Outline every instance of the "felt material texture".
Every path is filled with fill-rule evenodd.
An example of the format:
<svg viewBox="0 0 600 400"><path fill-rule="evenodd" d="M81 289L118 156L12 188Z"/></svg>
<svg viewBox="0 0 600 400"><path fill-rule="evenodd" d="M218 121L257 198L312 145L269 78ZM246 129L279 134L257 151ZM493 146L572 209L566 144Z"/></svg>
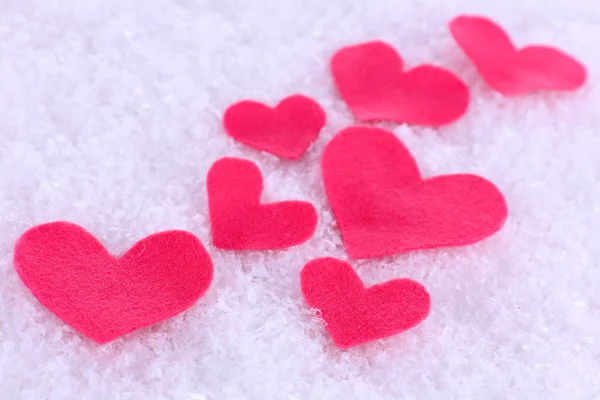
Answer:
<svg viewBox="0 0 600 400"><path fill-rule="evenodd" d="M0 9L0 399L7 400L501 400L597 400L600 339L600 267L600 156L600 52L600 10L597 0L329 0L195 1L191 0L3 0ZM445 67L466 82L472 96L468 112L454 123L438 128L381 122L368 123L392 131L412 153L424 177L468 172L487 178L501 189L511 212L502 230L478 244L351 261L366 287L402 277L422 283L432 297L432 312L422 324L398 335L341 351L302 295L299 272L308 261L327 256L348 261L348 255L320 173L323 150L337 132L357 122L335 87L329 68L332 55L344 45L382 39L400 52L408 70L423 62ZM13 251L19 236L35 225L58 220L70 221L88 229L114 255L122 255L141 238L170 229L189 231L199 238L214 260L214 279L209 290L183 314L98 347L44 308L23 284L14 268ZM212 245L206 179L211 165L223 156L250 159L262 169L265 201L300 200L314 204L319 220L315 234L305 244L283 251L223 251ZM589 82L575 92L545 92L509 98L491 90L448 32L448 22L464 13L488 16L505 28L516 44L547 43L569 52L587 67ZM327 113L327 125L302 157L292 162L238 143L223 131L223 112L240 99L256 99L272 106L286 96L299 92L316 100Z"/></svg>
<svg viewBox="0 0 600 400"><path fill-rule="evenodd" d="M301 285L304 296L309 306L318 309L327 329L338 347L345 349L375 340L395 335L407 330L419 324L428 316L431 306L430 295L420 283L409 279L395 279L366 288L350 264L334 258L328 257L309 261L301 271Z"/></svg>
<svg viewBox="0 0 600 400"><path fill-rule="evenodd" d="M518 95L543 90L559 90L564 91L575 90L583 85L587 75L585 67L573 57L554 47L539 45L529 45L519 49L515 46L508 35L497 23L486 17L462 15L452 20L449 25L451 34L462 49L475 65L477 69L489 86L506 96Z"/></svg>
<svg viewBox="0 0 600 400"><path fill-rule="evenodd" d="M498 231L503 225L507 217L507 206L502 194L494 184L479 176L468 174L443 175L426 179L422 178L415 160L408 150L392 133L379 128L367 127L350 127L340 132L328 143L323 154L322 169L326 191L341 230L348 253L352 258L368 258L398 253L412 250L451 246L458 246L475 243Z"/></svg>
<svg viewBox="0 0 600 400"><path fill-rule="evenodd" d="M15 246L14 255L15 267L23 282L41 303L65 322L84 335L101 344L106 343L128 333L175 316L192 306L209 288L213 275L213 266L211 258L199 240L192 233L181 231L169 231L153 234L136 243L132 248L119 258L111 256L98 240L80 226L66 222L54 222L36 226L24 233Z"/></svg>
<svg viewBox="0 0 600 400"><path fill-rule="evenodd" d="M326 122L326 115L320 105L311 98L298 94L284 98L276 107L272 108L262 103L249 100L240 101L227 108L223 118L223 124L226 131L233 138L247 145L273 154L286 159L296 159L301 156L316 138Z"/></svg>
<svg viewBox="0 0 600 400"><path fill-rule="evenodd" d="M341 95L355 116L362 121L387 120L402 123L430 126L439 126L453 122L466 112L469 102L469 91L466 85L450 71L433 65L425 64L404 71L404 61L392 46L382 41L372 41L342 48L335 53L331 60L331 71L336 85Z"/></svg>
<svg viewBox="0 0 600 400"><path fill-rule="evenodd" d="M302 201L286 201L264 204L260 204L261 195L263 190L263 179L258 166L250 161L236 158L222 158L214 163L208 174L207 183L213 244L218 248L232 250L267 250L282 249L297 245L306 241L314 234L318 220L316 210L312 204Z"/></svg>

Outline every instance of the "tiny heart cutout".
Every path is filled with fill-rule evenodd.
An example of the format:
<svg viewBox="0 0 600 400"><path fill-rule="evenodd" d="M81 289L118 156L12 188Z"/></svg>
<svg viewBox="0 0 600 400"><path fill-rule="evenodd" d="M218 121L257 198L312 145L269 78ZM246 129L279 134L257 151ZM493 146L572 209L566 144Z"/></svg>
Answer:
<svg viewBox="0 0 600 400"><path fill-rule="evenodd" d="M296 159L305 152L309 145L314 141L325 124L326 118L325 113L318 103L304 95L294 95L284 99L274 108L258 102L247 100L233 104L225 112L223 122L226 132L235 139L251 147L268 152L287 159Z"/></svg>
<svg viewBox="0 0 600 400"><path fill-rule="evenodd" d="M507 217L507 207L503 195L495 185L481 177L468 174L445 175L422 180L415 160L405 146L391 133L382 129L367 127L350 127L340 132L326 146L322 161L322 171L326 192L337 220L349 255L354 258L368 258L399 253L412 250L471 244L490 236L502 227Z"/></svg>
<svg viewBox="0 0 600 400"><path fill-rule="evenodd" d="M506 96L518 95L541 90L553 90L564 91L575 90L583 85L587 75L584 66L572 57L555 48L546 46L528 46L521 49L516 48L507 34L502 28L491 20L484 17L474 16L459 16L449 23L449 27L452 35L467 56L475 65L479 72L490 87Z"/></svg>
<svg viewBox="0 0 600 400"><path fill-rule="evenodd" d="M313 204L301 201L287 201L265 204L259 204L263 188L263 181L260 170L253 162L236 158L222 158L213 164L208 174L207 183L211 226L214 246L222 249L245 250L268 250L281 249L300 244L306 241L314 234L317 223L317 214Z"/></svg>
<svg viewBox="0 0 600 400"><path fill-rule="evenodd" d="M469 102L469 91L466 85L450 71L431 65L421 65L403 73L403 61L393 47L381 41L375 41L343 48L334 55L331 61L331 70L339 92L355 116L361 121L386 120L417 125L438 126L453 122L465 113Z"/></svg>
<svg viewBox="0 0 600 400"><path fill-rule="evenodd" d="M350 265L340 260L328 257L314 260L307 263L301 272L301 288L307 303L310 307L319 309L334 342L338 347L345 349L368 342L398 334L420 324L428 315L431 307L430 296L424 287L417 282L409 279L396 279L366 288L356 273Z"/></svg>
<svg viewBox="0 0 600 400"><path fill-rule="evenodd" d="M151 235L138 242L120 258L113 257L95 237L79 226L65 222L55 222L36 226L24 233L15 246L14 260L16 270L24 283L44 306L80 333L101 344L111 341L128 333L172 317L186 310L204 294L210 285L213 275L212 260L199 240L190 233L182 231L167 231Z"/></svg>

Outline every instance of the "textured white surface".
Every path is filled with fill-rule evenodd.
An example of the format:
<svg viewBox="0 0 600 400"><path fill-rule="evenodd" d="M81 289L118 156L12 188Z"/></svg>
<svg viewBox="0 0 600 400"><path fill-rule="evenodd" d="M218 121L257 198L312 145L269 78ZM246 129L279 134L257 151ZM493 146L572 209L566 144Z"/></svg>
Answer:
<svg viewBox="0 0 600 400"><path fill-rule="evenodd" d="M600 70L600 11L596 0L379 0L375 1L269 0L246 1L140 0L3 0L0 4L0 399L258 399L262 400L335 399L600 399L600 90L597 81ZM505 193L511 214L501 233L477 245L455 249L418 252L354 264L367 284L405 276L422 282L432 294L432 314L422 325L404 334L343 352L336 349L301 297L298 273L306 261L319 256L346 257L320 178L319 160L324 145L339 130L354 121L337 95L328 71L328 57L341 46L377 37L396 45L410 67L423 62L439 63L458 73L472 87L472 102L465 119L440 130L389 125L412 150L425 176L455 172L474 172L493 180ZM15 240L32 225L60 219L75 222L92 231L115 254L122 253L137 240L160 229L183 228L198 234L214 258L216 278L206 296L183 315L100 347L78 335L39 305L18 279L11 260ZM239 253L218 251L211 246L204 176L213 161L228 154L256 160L265 175L265 200L307 199L318 207L320 220L317 234L308 243L288 251ZM531 42L555 44L584 61L590 72L588 85L574 94L543 94L505 100L488 90L452 40L445 25L454 15L465 13L482 13L498 20L520 45ZM227 105L244 97L273 103L296 91L315 97L328 112L328 127L299 162L282 161L235 143L222 132L219 119Z"/></svg>

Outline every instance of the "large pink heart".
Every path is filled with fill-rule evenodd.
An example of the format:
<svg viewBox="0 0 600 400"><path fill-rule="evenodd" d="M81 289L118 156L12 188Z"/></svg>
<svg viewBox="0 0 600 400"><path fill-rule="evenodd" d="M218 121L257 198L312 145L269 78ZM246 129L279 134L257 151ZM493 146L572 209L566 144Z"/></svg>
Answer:
<svg viewBox="0 0 600 400"><path fill-rule="evenodd" d="M16 270L24 283L43 305L76 330L99 343L106 343L134 330L154 324L183 312L204 294L210 285L213 275L212 260L200 241L190 233L182 231L167 231L154 234L138 242L121 257L114 257L89 233L79 226L65 222L54 222L33 227L25 233L16 244L14 258Z"/></svg>
<svg viewBox="0 0 600 400"><path fill-rule="evenodd" d="M356 258L369 258L420 249L471 244L490 236L502 227L507 217L507 207L503 195L495 185L481 177L469 174L444 175L426 179L422 179L415 161L406 147L391 132L371 127L350 127L338 133L325 149L322 162L322 171L326 192L338 222L349 256Z"/></svg>

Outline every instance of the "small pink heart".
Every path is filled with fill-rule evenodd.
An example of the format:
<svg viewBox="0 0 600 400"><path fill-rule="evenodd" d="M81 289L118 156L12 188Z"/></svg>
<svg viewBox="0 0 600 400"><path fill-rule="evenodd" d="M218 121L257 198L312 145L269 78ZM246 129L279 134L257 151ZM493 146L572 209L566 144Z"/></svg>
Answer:
<svg viewBox="0 0 600 400"><path fill-rule="evenodd" d="M403 73L403 61L393 47L381 41L373 41L343 48L334 55L331 61L331 70L339 92L355 116L361 121L386 120L417 125L438 126L453 122L465 113L469 102L469 91L466 85L450 71L431 65L421 65Z"/></svg>
<svg viewBox="0 0 600 400"><path fill-rule="evenodd" d="M577 89L583 85L587 75L584 66L572 57L553 47L534 45L517 49L502 28L491 20L483 17L473 16L459 16L449 23L451 33L459 45L475 65L481 75L491 88L507 96L517 95L542 90L549 90L568 91Z"/></svg>
<svg viewBox="0 0 600 400"><path fill-rule="evenodd" d="M331 257L327 257L309 261L301 271L301 287L308 306L319 309L333 340L338 347L345 349L364 343L398 334L419 324L429 315L431 305L430 295L420 283L409 279L395 279L366 288L360 278L348 263Z"/></svg>
<svg viewBox="0 0 600 400"><path fill-rule="evenodd" d="M300 244L306 241L314 234L318 219L314 206L310 203L302 201L285 201L263 204L260 201L263 190L263 179L259 168L252 161L226 157L215 162L208 172L207 183L211 227L214 245L219 248L234 250L268 250L281 249Z"/></svg>
<svg viewBox="0 0 600 400"><path fill-rule="evenodd" d="M274 108L258 102L246 100L233 104L226 110L223 122L226 132L235 139L251 147L268 152L283 158L296 159L304 153L310 144L314 141L325 124L326 116L320 105L313 100L303 95L294 95L284 99Z"/></svg>

